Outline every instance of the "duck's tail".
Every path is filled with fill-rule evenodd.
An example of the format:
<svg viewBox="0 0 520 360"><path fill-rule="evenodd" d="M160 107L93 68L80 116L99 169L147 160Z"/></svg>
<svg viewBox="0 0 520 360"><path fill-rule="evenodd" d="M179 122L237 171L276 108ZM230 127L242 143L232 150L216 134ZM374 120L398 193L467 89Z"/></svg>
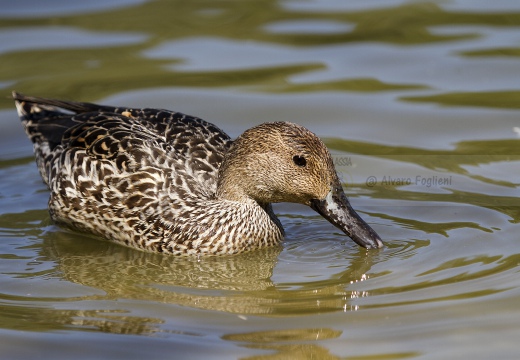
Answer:
<svg viewBox="0 0 520 360"><path fill-rule="evenodd" d="M26 133L33 143L48 143L49 147L52 149L61 142L62 137L66 130L76 125L80 122L74 115L92 112L111 112L116 111L114 107L105 106L84 102L76 102L28 96L13 91L12 97L15 101L17 111Z"/></svg>
<svg viewBox="0 0 520 360"><path fill-rule="evenodd" d="M41 117L48 116L49 114L77 113L75 114L95 111L110 111L114 109L113 107L108 107L86 102L77 102L44 98L38 97L27 96L14 91L12 93L12 97L15 101L18 113L20 118L29 116L31 114L32 116Z"/></svg>
<svg viewBox="0 0 520 360"><path fill-rule="evenodd" d="M36 97L28 96L12 91L12 97L15 102L17 112L27 135L33 143L37 164L43 179L48 184L49 182L48 177L50 173L51 159L60 151L58 147L62 142L62 138L67 130L81 122L76 116L78 114L99 111L113 111L114 108L102 106L90 103L66 101Z"/></svg>
<svg viewBox="0 0 520 360"><path fill-rule="evenodd" d="M12 96L14 100L18 115L23 125L27 135L34 144L40 144L47 143L51 149L60 143L64 132L75 124L71 117L77 112L73 110L80 110L80 106L72 103L42 98L26 96L13 91Z"/></svg>

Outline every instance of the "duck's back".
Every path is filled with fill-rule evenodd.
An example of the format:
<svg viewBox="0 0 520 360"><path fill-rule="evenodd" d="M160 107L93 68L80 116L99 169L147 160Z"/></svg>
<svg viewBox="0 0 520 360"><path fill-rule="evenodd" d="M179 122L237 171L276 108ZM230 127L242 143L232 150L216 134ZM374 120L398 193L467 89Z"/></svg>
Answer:
<svg viewBox="0 0 520 360"><path fill-rule="evenodd" d="M146 226L153 226L154 221L169 213L175 217L175 210L190 203L213 199L216 189L218 170L231 141L229 137L217 127L201 119L176 112L154 109L136 109L102 106L89 103L69 102L30 97L14 94L18 112L27 133L34 145L38 166L42 177L51 190L49 206L53 219L104 235L104 231L95 228L100 214L107 217L107 223L123 219L133 227L132 218ZM144 233L150 229L141 229Z"/></svg>
<svg viewBox="0 0 520 360"><path fill-rule="evenodd" d="M52 165L59 157L60 162L71 162L70 166L79 167L80 163L72 157L80 152L82 162L97 163L124 172L134 172L153 167L160 169L186 172L183 176L183 180L192 179L187 185L194 186L194 191L200 187L203 191L203 195L215 187L218 170L224 155L231 143L230 137L217 127L199 118L167 110L143 108L139 109L105 106L90 103L65 101L32 97L15 94L18 112L30 140L35 144L38 163L43 179L49 186L55 180Z"/></svg>

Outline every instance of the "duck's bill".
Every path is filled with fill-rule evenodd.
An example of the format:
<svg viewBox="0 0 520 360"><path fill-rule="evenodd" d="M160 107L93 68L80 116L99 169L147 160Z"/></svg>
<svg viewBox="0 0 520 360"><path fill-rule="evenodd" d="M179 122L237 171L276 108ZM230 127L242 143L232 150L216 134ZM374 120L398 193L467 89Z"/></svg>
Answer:
<svg viewBox="0 0 520 360"><path fill-rule="evenodd" d="M332 189L324 200L311 200L311 208L320 214L326 219L346 234L360 246L370 249L383 247L383 243L378 235L356 212L351 206L342 188Z"/></svg>

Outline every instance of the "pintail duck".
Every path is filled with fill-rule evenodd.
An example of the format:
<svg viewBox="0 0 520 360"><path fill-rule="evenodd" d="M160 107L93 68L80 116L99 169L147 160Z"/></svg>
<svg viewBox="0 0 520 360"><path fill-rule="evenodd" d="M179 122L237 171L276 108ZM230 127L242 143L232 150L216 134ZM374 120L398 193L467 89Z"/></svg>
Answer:
<svg viewBox="0 0 520 360"><path fill-rule="evenodd" d="M32 140L40 174L50 190L49 210L52 219L56 222L98 235L125 245L143 250L181 255L211 255L232 254L279 244L285 235L282 226L272 209L271 203L290 202L308 205L362 246L368 248L381 248L383 244L379 237L351 207L336 173L329 151L317 136L302 126L286 122L265 123L247 130L234 141L218 127L199 118L168 110L115 107L26 96L13 92L18 113L28 136Z"/></svg>

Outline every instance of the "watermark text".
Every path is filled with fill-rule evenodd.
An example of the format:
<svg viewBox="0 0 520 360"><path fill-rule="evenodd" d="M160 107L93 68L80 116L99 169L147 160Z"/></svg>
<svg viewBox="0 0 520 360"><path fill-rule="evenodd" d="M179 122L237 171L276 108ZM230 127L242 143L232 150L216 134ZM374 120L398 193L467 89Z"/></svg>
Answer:
<svg viewBox="0 0 520 360"><path fill-rule="evenodd" d="M369 188L377 185L388 186L406 186L411 185L427 187L427 188L434 187L448 186L452 185L453 176L435 176L437 175L430 176L426 176L418 175L411 177L401 177L388 175L384 175L378 179L376 176L369 176L366 180L366 184Z"/></svg>

